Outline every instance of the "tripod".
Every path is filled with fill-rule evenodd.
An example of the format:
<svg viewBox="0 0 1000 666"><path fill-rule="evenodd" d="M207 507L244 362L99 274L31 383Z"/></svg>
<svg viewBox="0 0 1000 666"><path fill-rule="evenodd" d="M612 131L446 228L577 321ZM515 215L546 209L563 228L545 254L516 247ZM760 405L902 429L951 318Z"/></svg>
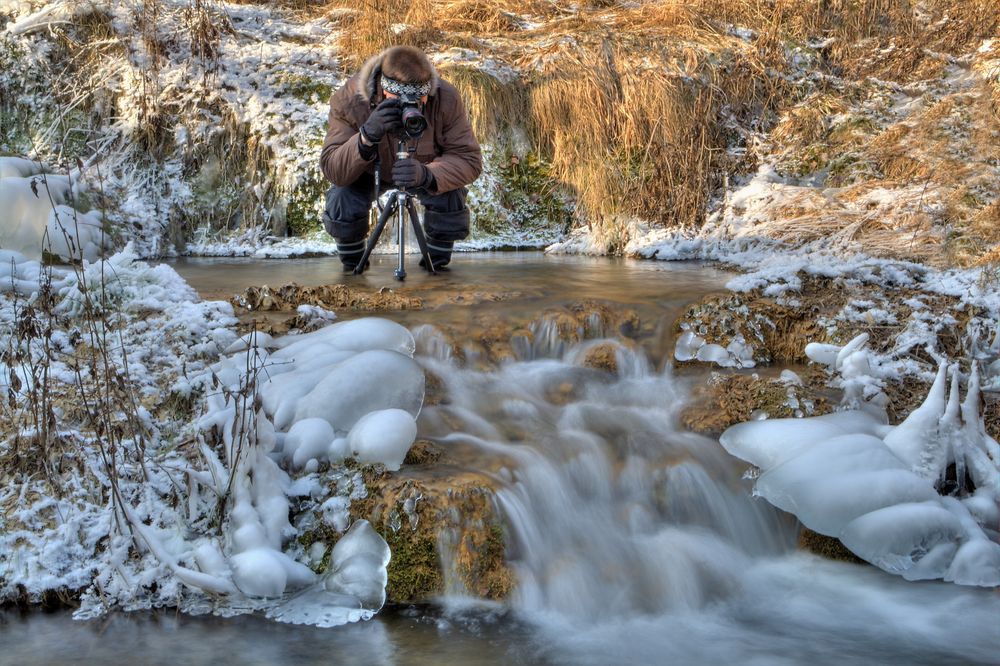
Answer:
<svg viewBox="0 0 1000 666"><path fill-rule="evenodd" d="M415 196L404 188L398 188L390 194L387 205L381 210L376 225L369 238L363 254L353 272L358 276L363 273L373 250L379 239L389 219L395 214L397 219L398 263L393 277L401 281L406 278L405 261L406 227L407 217L412 225L416 240L427 269L433 274L437 273L431 260L417 210L413 200ZM408 149L404 140L400 140L398 145L397 159L406 159L415 148ZM376 189L378 185L378 176L376 171Z"/></svg>

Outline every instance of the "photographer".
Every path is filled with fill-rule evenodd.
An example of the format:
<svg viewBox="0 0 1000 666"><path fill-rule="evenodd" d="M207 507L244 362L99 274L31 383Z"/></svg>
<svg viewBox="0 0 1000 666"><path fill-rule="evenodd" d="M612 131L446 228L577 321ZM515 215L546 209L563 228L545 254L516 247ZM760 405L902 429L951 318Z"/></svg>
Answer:
<svg viewBox="0 0 1000 666"><path fill-rule="evenodd" d="M468 236L470 216L464 187L476 179L482 170L481 152L459 94L452 85L440 79L426 55L415 47L395 46L373 57L331 97L328 130L321 154L322 172L333 185L328 191L323 223L328 233L335 238L345 272L355 268L363 252L368 230L368 214L376 194L373 175L378 162L379 192L397 185L415 193L425 207L424 230L433 267L439 270L449 263L454 242ZM415 100L426 121L426 128L415 142L413 157L402 159L396 157L398 139L403 135L401 98Z"/></svg>

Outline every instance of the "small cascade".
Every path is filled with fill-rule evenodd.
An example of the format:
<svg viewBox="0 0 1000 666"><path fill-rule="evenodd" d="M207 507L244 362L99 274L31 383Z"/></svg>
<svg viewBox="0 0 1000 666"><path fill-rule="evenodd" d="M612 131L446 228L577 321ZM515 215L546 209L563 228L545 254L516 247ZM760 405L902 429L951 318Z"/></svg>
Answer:
<svg viewBox="0 0 1000 666"><path fill-rule="evenodd" d="M546 358L561 358L570 344L562 337L557 319L548 317L532 322L529 327L530 336L517 335L512 338L512 347L517 359L523 361L528 361Z"/></svg>
<svg viewBox="0 0 1000 666"><path fill-rule="evenodd" d="M753 500L739 467L714 441L679 429L676 416L689 389L671 374L656 372L643 352L613 340L592 340L574 344L561 339L555 321L543 320L532 326L533 337L513 345L520 360L483 373L435 352L419 359L447 384L448 403L425 409L421 424L441 445L472 446L506 463L497 475L502 482L496 498L508 530L508 559L517 576L515 607L530 614L550 615L586 623L700 607L737 590L739 575L750 558L787 552L795 537L795 525L765 503ZM596 369L587 362L599 346L614 354L611 369ZM416 336L419 347L429 348L434 335L424 330Z"/></svg>

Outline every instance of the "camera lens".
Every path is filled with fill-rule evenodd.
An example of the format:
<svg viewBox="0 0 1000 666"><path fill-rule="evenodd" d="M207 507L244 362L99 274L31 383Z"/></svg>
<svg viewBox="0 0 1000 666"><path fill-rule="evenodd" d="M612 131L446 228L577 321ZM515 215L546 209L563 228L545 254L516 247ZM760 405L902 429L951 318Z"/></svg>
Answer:
<svg viewBox="0 0 1000 666"><path fill-rule="evenodd" d="M410 138L418 138L427 128L427 123L426 119L419 109L414 106L407 105L403 107L401 120L404 131Z"/></svg>

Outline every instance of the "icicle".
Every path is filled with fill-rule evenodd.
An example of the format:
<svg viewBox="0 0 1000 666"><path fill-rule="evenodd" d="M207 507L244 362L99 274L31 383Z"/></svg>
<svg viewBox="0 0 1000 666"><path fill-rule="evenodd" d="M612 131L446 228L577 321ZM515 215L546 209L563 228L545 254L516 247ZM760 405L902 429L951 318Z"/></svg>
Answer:
<svg viewBox="0 0 1000 666"><path fill-rule="evenodd" d="M812 361L826 366L832 371L836 369L837 357L841 349L840 346L822 343L809 342L805 347L805 355Z"/></svg>
<svg viewBox="0 0 1000 666"><path fill-rule="evenodd" d="M957 429L960 425L959 414L960 405L959 392L959 369L958 364L952 364L949 369L950 378L951 380L948 400L942 417L939 422L941 427L952 427Z"/></svg>
<svg viewBox="0 0 1000 666"><path fill-rule="evenodd" d="M981 411L982 403L979 368L978 363L973 362L969 379L966 396L961 408L963 424L962 434L968 447L966 454L970 471L977 488L996 488L1000 477L1000 445L986 433Z"/></svg>
<svg viewBox="0 0 1000 666"><path fill-rule="evenodd" d="M935 380L924 402L884 438L885 444L915 472L928 478L935 478L938 472L937 468L931 469L927 467L928 448L938 445L937 440L938 423L944 413L947 364L941 363Z"/></svg>
<svg viewBox="0 0 1000 666"><path fill-rule="evenodd" d="M960 372L957 362L950 367L951 381L948 401L943 415L939 422L939 437L944 458L941 460L940 477L943 481L949 463L955 463L955 469L957 489L960 495L964 485L965 473L965 455L963 443L964 439L959 416L960 405L959 390Z"/></svg>

